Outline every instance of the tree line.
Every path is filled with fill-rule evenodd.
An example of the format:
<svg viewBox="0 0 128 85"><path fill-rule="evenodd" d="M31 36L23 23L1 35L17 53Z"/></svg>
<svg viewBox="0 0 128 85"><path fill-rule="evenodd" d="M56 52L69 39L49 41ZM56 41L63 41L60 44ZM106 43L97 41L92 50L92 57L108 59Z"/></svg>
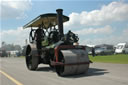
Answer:
<svg viewBox="0 0 128 85"><path fill-rule="evenodd" d="M6 42L2 42L2 46L1 46L0 50L13 51L17 50L20 51L22 50L20 45L8 44Z"/></svg>
<svg viewBox="0 0 128 85"><path fill-rule="evenodd" d="M11 56L11 53L12 51L14 52L14 51L17 52L15 55L15 56L20 56L22 54L22 49L20 45L8 44L6 42L3 42L1 43L1 47L0 47L0 55L1 57L7 57L7 56ZM14 55L13 55L14 56Z"/></svg>

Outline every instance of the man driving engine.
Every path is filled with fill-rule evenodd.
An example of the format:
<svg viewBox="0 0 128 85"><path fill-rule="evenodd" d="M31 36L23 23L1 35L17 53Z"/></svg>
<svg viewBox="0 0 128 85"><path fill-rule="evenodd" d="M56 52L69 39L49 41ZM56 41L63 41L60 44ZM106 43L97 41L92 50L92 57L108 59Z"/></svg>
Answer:
<svg viewBox="0 0 128 85"><path fill-rule="evenodd" d="M45 33L44 35L44 31L45 30L41 29L41 25L39 25L39 27L35 32L34 39L36 40L36 44L38 51L39 55L40 54L39 50L40 51L42 47L41 41L42 43Z"/></svg>

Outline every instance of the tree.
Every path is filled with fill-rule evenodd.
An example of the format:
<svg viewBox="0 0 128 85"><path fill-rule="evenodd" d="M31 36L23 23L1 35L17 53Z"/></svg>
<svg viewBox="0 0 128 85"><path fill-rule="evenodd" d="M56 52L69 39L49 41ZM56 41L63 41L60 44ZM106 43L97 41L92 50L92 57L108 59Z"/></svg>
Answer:
<svg viewBox="0 0 128 85"><path fill-rule="evenodd" d="M3 41L2 43L2 47L7 44Z"/></svg>

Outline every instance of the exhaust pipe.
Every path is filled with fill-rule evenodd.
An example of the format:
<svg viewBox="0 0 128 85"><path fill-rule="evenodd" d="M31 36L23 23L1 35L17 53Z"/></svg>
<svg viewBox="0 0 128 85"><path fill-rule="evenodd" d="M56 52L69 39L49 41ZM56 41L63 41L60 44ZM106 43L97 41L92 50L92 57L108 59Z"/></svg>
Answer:
<svg viewBox="0 0 128 85"><path fill-rule="evenodd" d="M63 9L58 9L56 10L57 14L57 19L58 27L60 35L60 37L63 37L64 36L63 29Z"/></svg>

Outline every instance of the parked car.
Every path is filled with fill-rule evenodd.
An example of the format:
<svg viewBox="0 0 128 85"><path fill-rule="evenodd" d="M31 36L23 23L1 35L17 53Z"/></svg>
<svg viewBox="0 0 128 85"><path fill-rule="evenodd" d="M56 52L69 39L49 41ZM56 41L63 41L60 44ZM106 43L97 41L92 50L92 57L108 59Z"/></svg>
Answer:
<svg viewBox="0 0 128 85"><path fill-rule="evenodd" d="M100 48L95 48L95 54L98 55L110 55L114 53L114 50L112 49Z"/></svg>
<svg viewBox="0 0 128 85"><path fill-rule="evenodd" d="M114 52L113 45L101 44L103 45L99 45L95 46L95 54L98 55L109 55L114 54Z"/></svg>

